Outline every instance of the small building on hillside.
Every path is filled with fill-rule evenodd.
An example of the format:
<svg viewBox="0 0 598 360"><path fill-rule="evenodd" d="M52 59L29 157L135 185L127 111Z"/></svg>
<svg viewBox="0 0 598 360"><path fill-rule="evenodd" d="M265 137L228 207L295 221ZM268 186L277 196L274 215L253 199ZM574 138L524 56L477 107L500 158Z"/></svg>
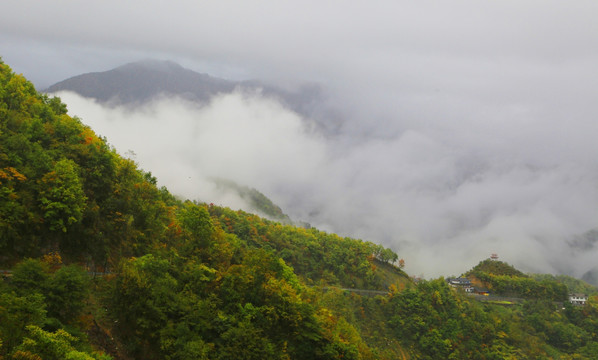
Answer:
<svg viewBox="0 0 598 360"><path fill-rule="evenodd" d="M588 295L587 294L573 293L571 294L569 294L569 302L574 305L578 305L581 306L585 305L588 299Z"/></svg>
<svg viewBox="0 0 598 360"><path fill-rule="evenodd" d="M475 287L473 292L474 294L488 296L490 295L490 293L488 289L479 287Z"/></svg>
<svg viewBox="0 0 598 360"><path fill-rule="evenodd" d="M451 278L447 279L447 283L448 282L450 286L457 287L471 287L471 282L469 279L465 278Z"/></svg>

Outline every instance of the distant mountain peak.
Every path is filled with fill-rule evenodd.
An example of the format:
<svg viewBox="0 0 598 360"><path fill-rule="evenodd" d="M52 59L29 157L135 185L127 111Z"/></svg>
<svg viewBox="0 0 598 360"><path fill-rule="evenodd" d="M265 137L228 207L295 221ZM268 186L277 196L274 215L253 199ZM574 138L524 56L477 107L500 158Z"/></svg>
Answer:
<svg viewBox="0 0 598 360"><path fill-rule="evenodd" d="M232 92L237 84L233 82L216 78L187 69L172 61L162 60L145 59L140 61L129 63L108 71L88 73L72 77L48 87L44 92L72 91L85 97L92 98L101 103L106 103L114 105L140 105L163 95L182 97L191 101L203 103L208 101L212 96L222 93Z"/></svg>
<svg viewBox="0 0 598 360"><path fill-rule="evenodd" d="M95 99L99 103L115 106L140 106L161 97L178 97L201 104L207 104L214 96L231 93L238 88L250 90L260 89L261 95L277 99L285 106L308 119L315 122L316 126L326 133L335 133L340 127L342 122L337 114L323 107L324 103L321 90L318 86L303 87L296 91L290 91L264 84L258 81L232 81L214 77L185 68L177 63L169 60L144 59L139 61L129 63L107 71L81 74L59 82L47 88L43 92L50 93L62 91L69 91L74 92L84 97Z"/></svg>
<svg viewBox="0 0 598 360"><path fill-rule="evenodd" d="M162 71L162 72L186 70L186 69L174 61L168 60L145 59L138 61L132 62L118 67L114 70L128 70L132 68L141 68L153 71Z"/></svg>

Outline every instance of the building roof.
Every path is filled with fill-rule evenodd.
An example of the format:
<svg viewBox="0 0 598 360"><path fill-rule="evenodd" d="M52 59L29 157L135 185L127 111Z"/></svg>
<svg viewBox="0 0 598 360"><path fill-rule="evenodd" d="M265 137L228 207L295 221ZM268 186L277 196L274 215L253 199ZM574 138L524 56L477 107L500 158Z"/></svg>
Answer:
<svg viewBox="0 0 598 360"><path fill-rule="evenodd" d="M452 278L447 280L452 284L465 285L470 285L471 283L472 282L468 279L466 278Z"/></svg>
<svg viewBox="0 0 598 360"><path fill-rule="evenodd" d="M587 294L577 293L573 293L569 294L569 297L586 298L588 298L588 295Z"/></svg>

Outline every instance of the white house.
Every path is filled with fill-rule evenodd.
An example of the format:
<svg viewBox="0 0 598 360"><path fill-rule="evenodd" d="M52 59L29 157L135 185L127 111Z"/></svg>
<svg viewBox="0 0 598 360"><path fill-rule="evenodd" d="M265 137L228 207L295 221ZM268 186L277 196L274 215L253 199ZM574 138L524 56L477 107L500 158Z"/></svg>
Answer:
<svg viewBox="0 0 598 360"><path fill-rule="evenodd" d="M571 293L573 294L569 294L569 300L571 304L576 305L585 305L588 299L588 295L587 294Z"/></svg>

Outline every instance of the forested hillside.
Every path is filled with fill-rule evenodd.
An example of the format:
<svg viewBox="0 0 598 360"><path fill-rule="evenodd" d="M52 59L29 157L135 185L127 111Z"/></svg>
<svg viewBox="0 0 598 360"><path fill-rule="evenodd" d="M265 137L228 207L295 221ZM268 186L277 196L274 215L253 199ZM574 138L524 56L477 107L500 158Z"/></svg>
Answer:
<svg viewBox="0 0 598 360"><path fill-rule="evenodd" d="M500 295L512 296L525 298L550 300L555 301L566 301L569 291L568 287L564 284L548 277L534 279L511 266L503 262L488 259L481 262L475 267L467 273L475 282L480 282L487 287L493 292Z"/></svg>
<svg viewBox="0 0 598 360"><path fill-rule="evenodd" d="M156 178L119 153L76 118L69 117L62 101L39 93L22 75L16 75L0 60L0 266L8 271L0 282L0 359L451 359L594 358L598 351L598 298L592 297L585 307L573 307L561 299L567 285L554 285L555 296L525 291L532 284L518 271L498 275L478 268L477 277L507 276L514 278L527 294L525 303L508 306L476 300L448 286L443 279L414 282L402 271L403 261L395 252L373 243L271 221L249 213L175 198L167 189L156 187Z"/></svg>

